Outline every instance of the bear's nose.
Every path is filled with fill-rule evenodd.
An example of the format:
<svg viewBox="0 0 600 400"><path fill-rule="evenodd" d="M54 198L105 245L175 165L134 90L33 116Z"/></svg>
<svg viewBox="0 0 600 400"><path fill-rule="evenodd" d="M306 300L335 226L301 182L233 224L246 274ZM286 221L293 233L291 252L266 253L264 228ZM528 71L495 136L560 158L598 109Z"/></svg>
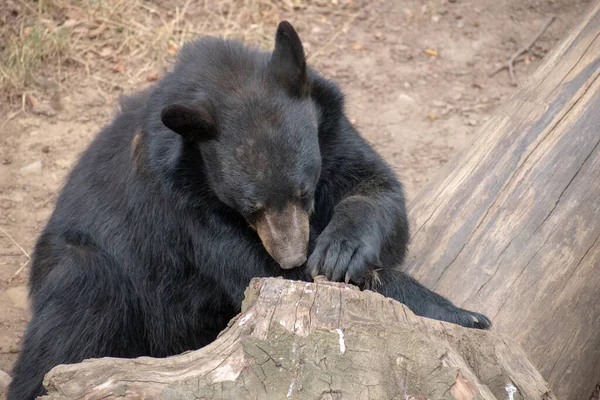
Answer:
<svg viewBox="0 0 600 400"><path fill-rule="evenodd" d="M301 266L302 265L306 262L307 258L308 257L304 254L299 254L299 255L287 257L284 258L279 261L281 268L286 269L290 269Z"/></svg>
<svg viewBox="0 0 600 400"><path fill-rule="evenodd" d="M256 230L266 250L277 263L284 269L291 269L300 266L306 262L307 258L307 251L309 235L309 217L307 212L303 209L301 205L292 203L281 210L264 209L258 216L256 222Z"/></svg>

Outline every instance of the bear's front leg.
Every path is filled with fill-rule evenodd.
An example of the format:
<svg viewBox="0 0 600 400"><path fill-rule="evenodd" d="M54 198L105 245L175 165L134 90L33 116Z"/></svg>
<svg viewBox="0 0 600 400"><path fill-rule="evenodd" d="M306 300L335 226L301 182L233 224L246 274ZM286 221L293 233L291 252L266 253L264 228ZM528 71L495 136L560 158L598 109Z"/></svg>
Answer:
<svg viewBox="0 0 600 400"><path fill-rule="evenodd" d="M403 209L403 203L392 194L384 195L380 194L376 196L352 195L341 201L335 208L334 213L329 223L317 239L316 245L307 262L307 266L312 276L325 275L329 280L361 283L367 271L371 269L378 269L382 260L380 256L385 241L391 237L402 237L397 247L405 247L408 230ZM398 250L400 258L404 256L405 248Z"/></svg>
<svg viewBox="0 0 600 400"><path fill-rule="evenodd" d="M425 287L399 269L404 259L408 237L408 225L403 201L399 192L380 188L375 195L352 195L342 200L336 207L329 223L317 239L315 247L308 260L307 266L312 276L323 275L333 281L352 281L364 289L370 289L401 302L410 308L416 315L449 322L470 328L487 329L492 325L485 315L456 307L452 302Z"/></svg>

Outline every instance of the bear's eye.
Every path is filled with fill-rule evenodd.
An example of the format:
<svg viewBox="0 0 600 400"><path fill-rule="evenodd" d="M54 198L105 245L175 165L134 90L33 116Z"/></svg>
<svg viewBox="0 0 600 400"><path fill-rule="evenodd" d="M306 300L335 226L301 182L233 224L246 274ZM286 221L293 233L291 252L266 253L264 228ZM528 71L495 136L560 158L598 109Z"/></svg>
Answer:
<svg viewBox="0 0 600 400"><path fill-rule="evenodd" d="M305 200L310 198L311 196L311 194L307 187L303 189L299 190L297 193L297 197L302 200Z"/></svg>
<svg viewBox="0 0 600 400"><path fill-rule="evenodd" d="M303 205L305 209L309 214L313 212L314 210L314 197L312 191L311 191L307 188L300 190L296 193L296 195L298 199Z"/></svg>
<svg viewBox="0 0 600 400"><path fill-rule="evenodd" d="M246 202L244 205L243 209L243 213L247 215L253 215L257 213L263 209L263 207L261 203Z"/></svg>

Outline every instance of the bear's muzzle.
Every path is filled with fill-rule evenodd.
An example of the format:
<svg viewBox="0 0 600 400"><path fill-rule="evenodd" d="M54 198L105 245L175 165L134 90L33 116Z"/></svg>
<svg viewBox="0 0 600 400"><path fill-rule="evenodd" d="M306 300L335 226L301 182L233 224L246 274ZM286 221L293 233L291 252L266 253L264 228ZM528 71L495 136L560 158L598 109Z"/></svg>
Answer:
<svg viewBox="0 0 600 400"><path fill-rule="evenodd" d="M309 215L300 204L289 203L282 211L267 209L261 212L256 221L256 230L266 250L283 269L291 269L303 265L307 259L307 252L309 236Z"/></svg>

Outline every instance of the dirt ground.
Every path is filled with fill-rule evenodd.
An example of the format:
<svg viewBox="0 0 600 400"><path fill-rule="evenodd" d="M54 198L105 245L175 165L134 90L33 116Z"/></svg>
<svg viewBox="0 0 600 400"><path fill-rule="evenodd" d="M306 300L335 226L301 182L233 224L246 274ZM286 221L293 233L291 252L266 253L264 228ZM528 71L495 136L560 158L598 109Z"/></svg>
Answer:
<svg viewBox="0 0 600 400"><path fill-rule="evenodd" d="M277 19L288 19L294 24L305 44L310 63L342 85L347 97L347 110L354 123L393 166L403 181L410 199L456 151L466 145L478 128L515 90L506 71L489 76L519 48L531 40L552 15L557 19L534 45L534 52L516 66L517 81L523 81L547 51L563 37L585 12L588 0L342 0L289 1L273 16L265 24L267 34L273 34ZM0 109L0 370L11 373L29 316L27 298L28 259L37 236L50 214L62 181L79 154L114 113L118 93L143 87L144 81L133 84L122 76L144 66L135 63L94 71L89 77L81 65L68 65L59 89L38 89L39 104L21 111L19 106L6 103ZM190 1L185 19L194 24L211 17L204 14L206 3ZM148 5L161 11L174 10L179 2L147 1ZM142 76L150 76L161 71L148 70Z"/></svg>

